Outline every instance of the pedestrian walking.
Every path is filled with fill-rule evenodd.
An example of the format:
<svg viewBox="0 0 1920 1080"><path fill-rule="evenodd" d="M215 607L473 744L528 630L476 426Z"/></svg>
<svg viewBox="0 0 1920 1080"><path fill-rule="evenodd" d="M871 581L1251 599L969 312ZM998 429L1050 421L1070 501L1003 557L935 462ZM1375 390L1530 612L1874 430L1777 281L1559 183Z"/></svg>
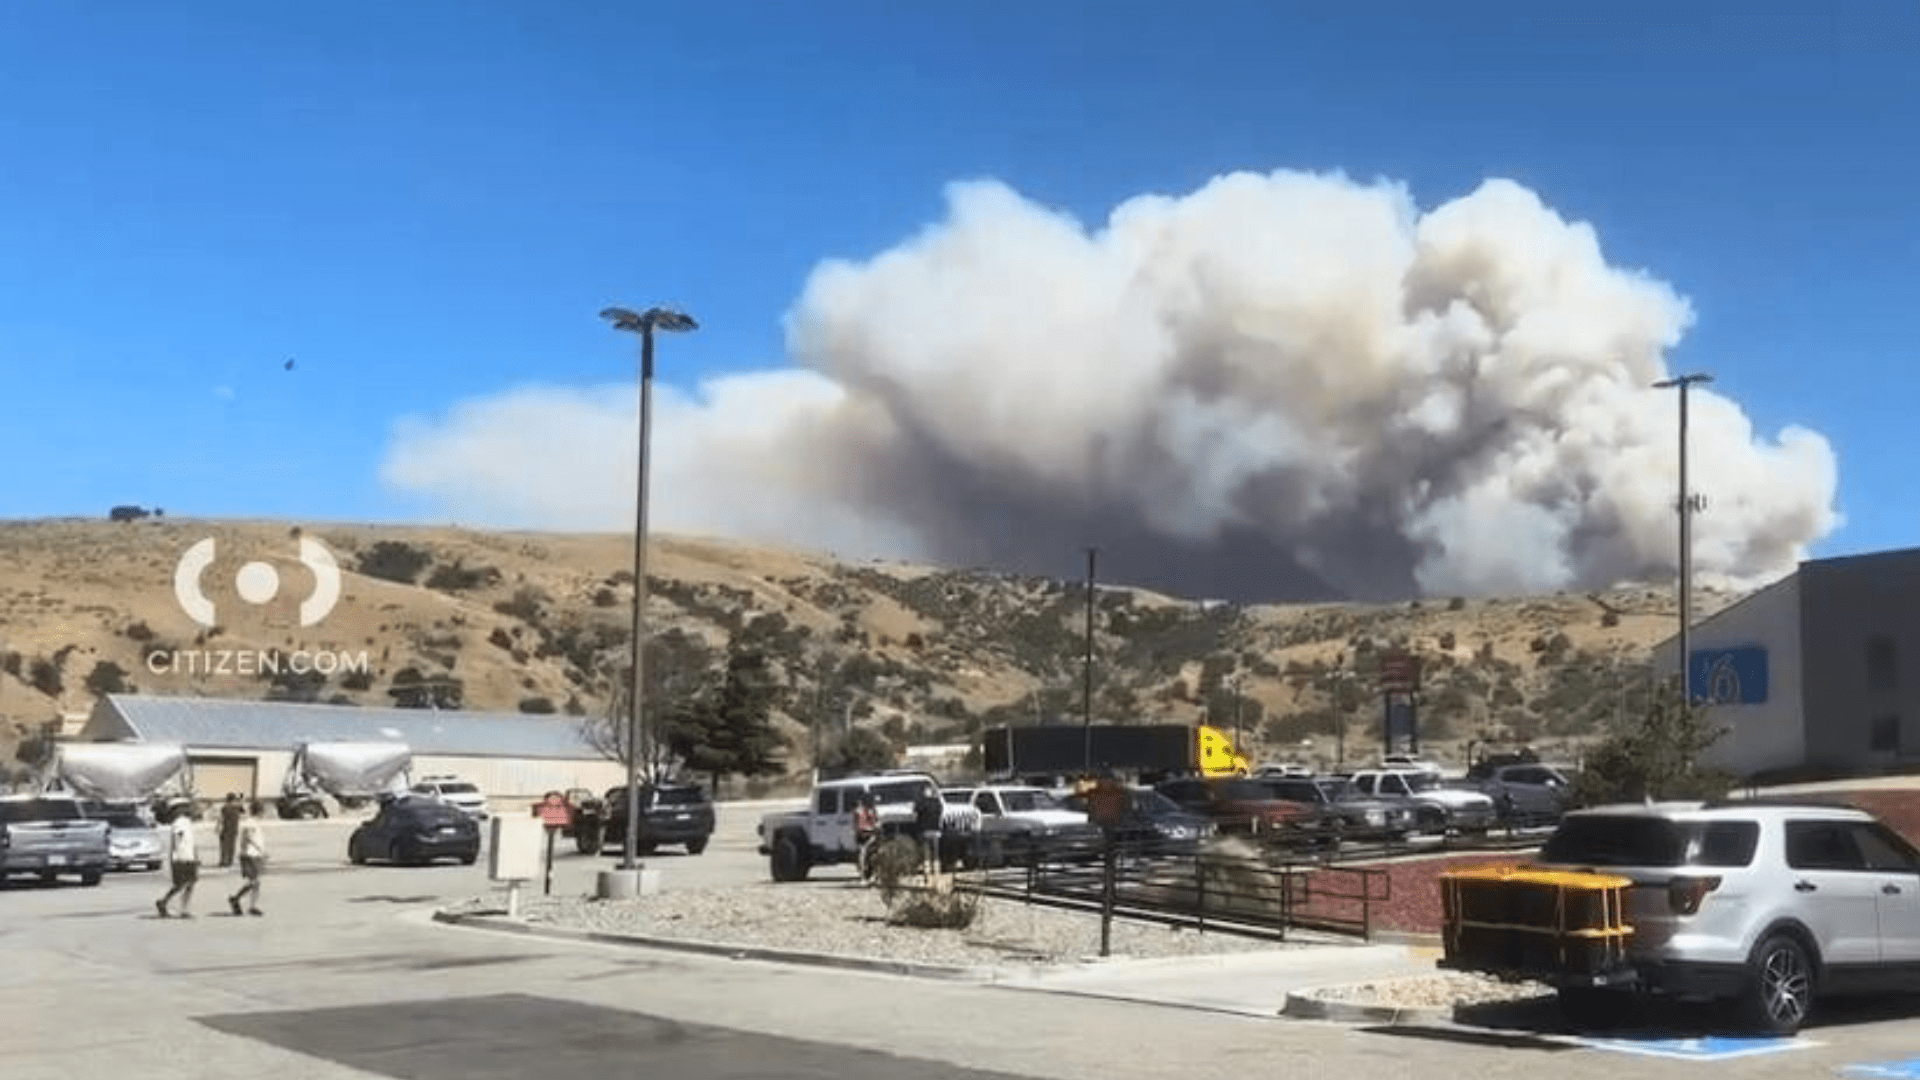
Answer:
<svg viewBox="0 0 1920 1080"><path fill-rule="evenodd" d="M155 905L161 918L169 917L169 903L179 896L179 918L192 918L190 908L193 890L199 874L199 862L193 820L195 809L189 801L175 807L169 822L169 858L172 886Z"/></svg>
<svg viewBox="0 0 1920 1080"><path fill-rule="evenodd" d="M231 867L234 862L241 819L244 815L244 807L238 793L229 792L221 807L218 828L219 851L220 855L219 866L223 868Z"/></svg>
<svg viewBox="0 0 1920 1080"><path fill-rule="evenodd" d="M257 917L263 914L258 905L267 853L261 820L262 806L256 801L249 804L239 826L237 843L239 864L244 882L242 888L228 898L230 909L235 916L243 914L242 898L249 900L244 912Z"/></svg>

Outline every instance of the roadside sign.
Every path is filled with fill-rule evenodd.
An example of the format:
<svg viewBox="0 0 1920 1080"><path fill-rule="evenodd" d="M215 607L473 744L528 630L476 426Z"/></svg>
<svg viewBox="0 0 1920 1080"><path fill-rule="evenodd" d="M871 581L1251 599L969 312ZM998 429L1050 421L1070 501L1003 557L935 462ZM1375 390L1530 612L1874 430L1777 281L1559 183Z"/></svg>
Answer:
<svg viewBox="0 0 1920 1080"><path fill-rule="evenodd" d="M568 822L569 812L563 795L549 793L538 809L539 816L545 826L551 829L564 828Z"/></svg>
<svg viewBox="0 0 1920 1080"><path fill-rule="evenodd" d="M1418 656L1403 652L1392 652L1382 656L1379 666L1379 686L1383 692L1391 694L1412 694L1419 688L1421 665Z"/></svg>
<svg viewBox="0 0 1920 1080"><path fill-rule="evenodd" d="M1891 1080L1920 1080L1920 1057L1872 1064L1863 1064L1847 1066L1840 1070L1843 1075L1864 1077L1887 1078Z"/></svg>
<svg viewBox="0 0 1920 1080"><path fill-rule="evenodd" d="M1643 1039L1619 1038L1578 1038L1577 1044L1591 1048L1688 1061L1716 1061L1756 1056L1816 1046L1820 1044L1801 1038L1748 1038L1700 1037L1694 1038Z"/></svg>

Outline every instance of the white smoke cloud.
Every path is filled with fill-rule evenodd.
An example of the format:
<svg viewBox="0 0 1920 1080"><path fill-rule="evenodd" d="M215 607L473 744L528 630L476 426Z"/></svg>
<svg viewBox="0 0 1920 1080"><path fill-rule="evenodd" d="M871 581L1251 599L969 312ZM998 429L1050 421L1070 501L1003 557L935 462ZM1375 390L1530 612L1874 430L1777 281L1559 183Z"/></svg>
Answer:
<svg viewBox="0 0 1920 1080"><path fill-rule="evenodd" d="M991 181L953 185L946 219L877 258L819 265L787 320L792 369L711 379L693 396L662 390L651 503L658 528L1011 569L1070 572L1082 547L1097 543L1112 577L1190 594L1265 599L1543 592L1663 577L1676 563L1674 392L1651 389L1693 317L1689 304L1661 281L1607 264L1592 228L1563 220L1524 187L1499 179L1423 215L1401 185L1283 172L1225 176L1182 198L1134 198L1094 232ZM384 476L466 521L560 529L628 527L632 513L634 414L631 386L598 390L526 389L401 425ZM1836 458L1821 435L1793 426L1767 439L1726 396L1696 388L1690 425L1694 487L1710 499L1694 530L1701 580L1748 584L1784 572L1835 527Z"/></svg>

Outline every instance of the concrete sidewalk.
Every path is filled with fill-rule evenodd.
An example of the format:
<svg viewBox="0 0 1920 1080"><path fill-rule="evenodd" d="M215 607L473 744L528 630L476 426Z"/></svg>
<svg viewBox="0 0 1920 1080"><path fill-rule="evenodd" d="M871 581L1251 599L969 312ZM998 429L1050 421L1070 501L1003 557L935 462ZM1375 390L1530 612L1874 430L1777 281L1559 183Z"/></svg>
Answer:
<svg viewBox="0 0 1920 1080"><path fill-rule="evenodd" d="M992 985L1012 989L1085 996L1268 1018L1279 1017L1290 994L1319 987L1434 973L1438 950L1415 946L1331 944L1243 953L1147 960L1091 961L1078 965L1016 970L998 968L987 980Z"/></svg>

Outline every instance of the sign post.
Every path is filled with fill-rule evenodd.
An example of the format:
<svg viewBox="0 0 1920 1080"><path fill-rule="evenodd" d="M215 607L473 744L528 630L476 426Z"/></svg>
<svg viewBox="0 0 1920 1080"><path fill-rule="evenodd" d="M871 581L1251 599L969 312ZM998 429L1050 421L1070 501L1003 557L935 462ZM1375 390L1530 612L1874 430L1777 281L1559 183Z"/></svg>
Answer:
<svg viewBox="0 0 1920 1080"><path fill-rule="evenodd" d="M1122 825L1129 798L1126 788L1110 776L1102 776L1087 795L1089 818L1102 828L1103 865L1100 957L1110 956L1110 935L1116 897L1117 852L1116 847L1117 830Z"/></svg>
<svg viewBox="0 0 1920 1080"><path fill-rule="evenodd" d="M1383 747L1386 754L1397 753L1403 735L1409 753L1417 755L1419 751L1417 700L1422 665L1418 657L1403 651L1394 651L1383 656L1380 661L1379 684L1383 699L1384 715Z"/></svg>
<svg viewBox="0 0 1920 1080"><path fill-rule="evenodd" d="M548 792L538 808L538 814L545 828L546 837L544 867L544 884L543 895L551 895L556 839L571 817L564 795L558 792Z"/></svg>

